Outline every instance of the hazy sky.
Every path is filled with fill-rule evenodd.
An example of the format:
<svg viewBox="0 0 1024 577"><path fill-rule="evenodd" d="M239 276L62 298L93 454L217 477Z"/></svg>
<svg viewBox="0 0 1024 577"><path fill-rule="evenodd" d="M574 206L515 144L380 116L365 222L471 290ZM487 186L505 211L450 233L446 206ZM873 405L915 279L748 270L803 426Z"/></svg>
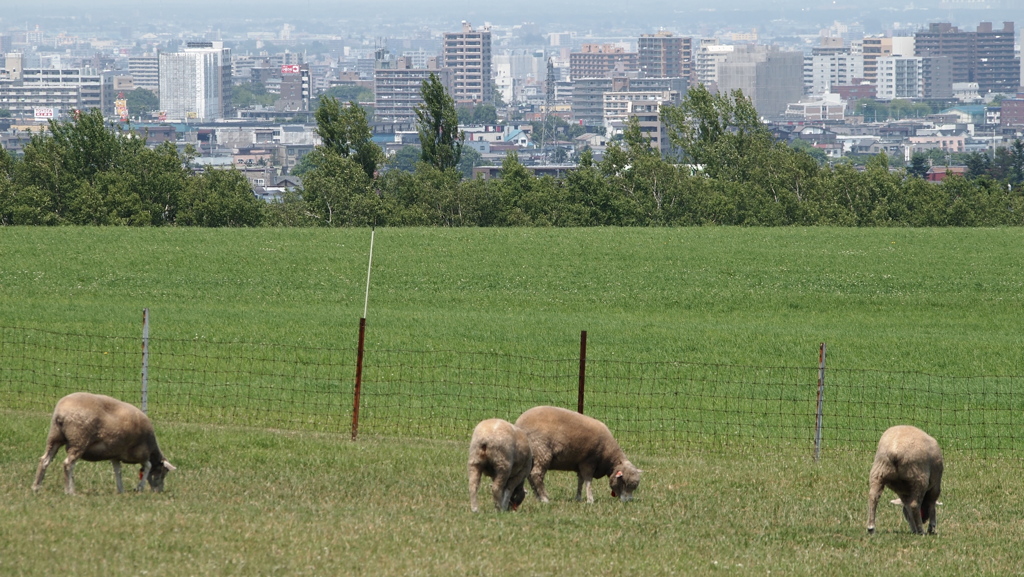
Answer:
<svg viewBox="0 0 1024 577"><path fill-rule="evenodd" d="M587 2L562 2L546 0L144 0L4 0L0 14L0 29L38 25L56 27L70 18L82 25L103 21L141 27L156 21L188 22L197 27L265 21L326 23L344 20L404 23L419 21L457 24L464 19L476 26L484 23L509 24L532 22L542 25L558 23L580 27L641 22L655 29L660 22L670 26L683 22L701 20L748 25L778 19L833 21L877 20L883 27L895 22L947 21L973 23L983 20L998 22L1009 20L1017 22L1017 29L1024 28L1024 0L987 0L990 4L1001 8L989 10L951 10L943 7L943 0L709 0L591 0Z"/></svg>

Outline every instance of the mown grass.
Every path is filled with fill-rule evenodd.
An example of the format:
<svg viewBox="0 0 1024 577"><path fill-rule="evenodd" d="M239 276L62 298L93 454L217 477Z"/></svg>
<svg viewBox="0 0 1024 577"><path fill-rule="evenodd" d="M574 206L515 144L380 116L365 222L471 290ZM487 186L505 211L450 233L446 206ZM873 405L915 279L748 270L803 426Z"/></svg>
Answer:
<svg viewBox="0 0 1024 577"><path fill-rule="evenodd" d="M41 493L33 495L29 488L47 427L46 415L3 411L0 427L0 571L4 575L321 575L641 574L854 575L1018 575L1024 556L1018 544L1024 537L1024 491L1012 472L1018 465L949 452L937 537L910 536L897 507L882 503L876 536L866 535L866 480L872 454L836 451L815 465L806 455L779 450L768 456L752 450L630 454L645 473L636 501L624 505L608 496L604 478L595 483L595 504L574 503L575 475L552 471L548 485L554 501L545 507L530 497L516 514L469 513L465 474L465 441L365 439L355 443L340 435L168 423L159 426L160 441L179 470L169 475L165 494L115 494L109 463L82 463L76 470L78 497L64 496L58 464L52 466Z"/></svg>
<svg viewBox="0 0 1024 577"><path fill-rule="evenodd" d="M624 448L646 472L637 502L623 505L603 495L592 507L572 502L573 475L552 473L554 503L545 508L530 499L516 515L469 514L465 485L465 447L470 428L451 403L431 405L400 389L367 390L365 399L404 403L397 413L366 404L364 436L353 444L344 431L346 413L332 413L340 425L326 426L315 417L274 413L277 400L333 403L343 412L350 391L332 375L301 373L303 387L285 391L263 347L291 347L345 373L352 365L339 351L354 351L358 316L362 314L369 235L367 230L273 230L0 228L0 325L125 337L117 349L68 353L69 361L14 384L0 378L0 424L0 574L324 574L381 575L624 573L629 574L1016 574L1024 564L1019 453L986 453L949 446L938 538L914 538L905 531L896 508L880 511L880 534L868 539L864 529L869 448L828 444L835 417L826 415L826 451L818 465L809 460L807 414L779 415L791 392L766 396L761 385L794 379L702 376L703 405L658 400L669 366L613 376L646 392L648 405L628 406L613 395L587 397L591 413L645 419L684 418L688 410L711 416L681 448L669 442L642 443L644 431L622 430ZM850 426L869 441L885 419L933 418L937 397L964 393L965 406L947 409L951 432L997 432L1017 444L1012 414L1021 409L1015 381L955 379L975 375L1021 375L1024 316L1024 230L1012 229L703 229L378 229L367 337L367 351L457 351L451 357L479 352L515 365L518 359L563 359L567 368L546 369L545 378L571 377L580 330L587 330L593 377L617 362L671 362L754 367L815 367L818 342L829 344L829 407L846 407ZM56 464L39 496L28 490L47 430L47 412L61 389L82 384L122 387L131 401L138 386L138 340L143 306L151 309L156 383L171 369L184 393L224 400L170 410L158 386L150 400L163 448L178 467L164 495L115 495L108 464L83 464L76 470L81 497L64 497ZM573 403L544 379L536 390L504 387L497 405L473 398L474 390L444 382L450 371L467 372L472 361L456 360L427 377L438 384L430 394L459 396L476 414L514 419L521 404ZM174 343L244 354L223 366L174 367L157 349ZM755 437L766 426L801 427L788 442ZM945 377L913 383L914 395L895 371L920 371ZM22 393L51 391L49 404L13 405ZM874 369L844 388L834 379L856 369ZM261 391L240 406L227 399L240 389ZM237 375L262 375L258 382L238 382ZM487 381L487 366L474 379Z"/></svg>

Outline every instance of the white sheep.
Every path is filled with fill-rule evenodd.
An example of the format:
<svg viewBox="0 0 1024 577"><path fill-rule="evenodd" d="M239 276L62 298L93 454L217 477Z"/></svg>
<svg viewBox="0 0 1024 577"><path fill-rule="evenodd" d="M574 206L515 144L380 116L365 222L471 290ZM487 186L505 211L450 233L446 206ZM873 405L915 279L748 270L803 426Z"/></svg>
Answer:
<svg viewBox="0 0 1024 577"><path fill-rule="evenodd" d="M158 447L153 427L148 417L135 406L104 395L79 392L64 396L55 406L44 454L41 458L32 487L34 492L40 489L47 468L61 446L66 445L67 456L63 463L66 494L74 494L73 470L77 460L96 461L111 460L114 469L117 491L123 493L121 463L142 464L140 479L135 491L142 491L147 479L153 491L162 491L166 473L177 469L166 460Z"/></svg>
<svg viewBox="0 0 1024 577"><path fill-rule="evenodd" d="M934 534L936 525L936 504L941 492L941 480L944 466L942 452L936 440L921 430L913 426L902 425L889 428L881 436L869 477L868 520L867 533L874 534L877 503L884 488L889 487L899 496L905 517L913 534L923 534L923 521L928 518L928 532Z"/></svg>
<svg viewBox="0 0 1024 577"><path fill-rule="evenodd" d="M628 460L608 428L599 420L562 408L547 406L539 406L525 411L514 424L526 432L534 457L534 463L529 479L535 495L543 502L549 501L544 485L544 476L548 470L575 471L578 477L576 500L581 500L582 487L586 487L587 503L594 503L591 485L592 479L608 476L613 497L619 497L623 502L631 500L639 484L641 472Z"/></svg>
<svg viewBox="0 0 1024 577"><path fill-rule="evenodd" d="M474 429L469 448L468 475L471 511L478 512L477 494L482 473L492 477L492 493L496 510L503 511L517 509L525 497L524 482L531 469L533 461L529 443L525 434L521 429L502 419L488 419L479 423Z"/></svg>

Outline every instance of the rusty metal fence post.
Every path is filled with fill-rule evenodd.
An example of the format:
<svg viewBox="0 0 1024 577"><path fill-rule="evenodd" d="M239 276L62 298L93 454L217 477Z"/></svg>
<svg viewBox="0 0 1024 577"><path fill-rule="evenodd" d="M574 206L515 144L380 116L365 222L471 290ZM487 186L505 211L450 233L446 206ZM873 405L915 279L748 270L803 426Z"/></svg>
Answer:
<svg viewBox="0 0 1024 577"><path fill-rule="evenodd" d="M816 418L814 444L814 459L817 463L820 457L822 427L823 413L824 382L826 353L826 344L821 342L819 354L818 388L817 393Z"/></svg>
<svg viewBox="0 0 1024 577"><path fill-rule="evenodd" d="M353 401L352 423L351 438L354 442L357 438L362 375L364 352L366 318L362 317L359 324L359 331L357 351L357 358L355 382Z"/></svg>
<svg viewBox="0 0 1024 577"><path fill-rule="evenodd" d="M578 413L583 414L584 410L585 383L586 361L587 331L581 331L580 342L579 378L578 383L578 398L577 409Z"/></svg>
<svg viewBox="0 0 1024 577"><path fill-rule="evenodd" d="M142 354L141 383L141 409L145 414L148 409L148 368L149 346L149 313L148 308L143 308Z"/></svg>

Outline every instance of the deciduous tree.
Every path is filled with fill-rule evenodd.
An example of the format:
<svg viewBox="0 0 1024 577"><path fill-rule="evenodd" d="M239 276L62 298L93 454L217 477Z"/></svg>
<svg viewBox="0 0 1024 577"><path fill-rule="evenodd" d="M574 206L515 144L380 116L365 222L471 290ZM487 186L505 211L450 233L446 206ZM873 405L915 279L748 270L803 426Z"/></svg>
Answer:
<svg viewBox="0 0 1024 577"><path fill-rule="evenodd" d="M464 135L458 128L458 118L455 107L454 101L436 75L432 73L421 85L421 95L424 101L415 110L421 147L422 161L442 171L458 167L461 158Z"/></svg>

